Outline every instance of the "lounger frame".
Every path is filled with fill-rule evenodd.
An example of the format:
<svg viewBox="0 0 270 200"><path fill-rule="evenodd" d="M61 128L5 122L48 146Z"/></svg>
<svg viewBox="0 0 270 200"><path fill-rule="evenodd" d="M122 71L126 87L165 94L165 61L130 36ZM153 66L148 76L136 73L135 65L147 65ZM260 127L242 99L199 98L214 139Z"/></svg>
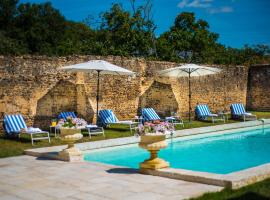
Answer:
<svg viewBox="0 0 270 200"><path fill-rule="evenodd" d="M23 130L28 128L21 114L17 115L5 115L4 118L4 126L5 134L8 136L14 134L18 135L19 139L21 136L21 134L25 134L30 135L31 139L31 143L33 147L34 144L34 141L40 140L44 140L48 139L48 140L50 144L50 136L49 132L45 131L35 132L27 132ZM46 134L48 136L44 137L33 137L36 135L40 135L42 134Z"/></svg>

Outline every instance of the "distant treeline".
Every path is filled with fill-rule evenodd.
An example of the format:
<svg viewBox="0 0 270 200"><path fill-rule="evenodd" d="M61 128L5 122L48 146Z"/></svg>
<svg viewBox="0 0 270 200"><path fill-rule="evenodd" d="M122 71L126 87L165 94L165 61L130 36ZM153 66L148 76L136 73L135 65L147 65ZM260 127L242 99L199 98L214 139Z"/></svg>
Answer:
<svg viewBox="0 0 270 200"><path fill-rule="evenodd" d="M17 0L0 0L0 54L5 55L16 55L31 54L55 56L61 56L77 54L107 55L130 56L143 57L148 59L181 62L208 63L209 64L247 64L245 65L268 62L270 50L268 46L263 45L247 46L241 49L226 47L218 43L218 34L210 32L208 23L201 19L195 19L194 13L184 12L180 13L176 18L174 23L169 30L163 33L158 38L154 33L156 26L152 19L152 4L151 0L146 0L144 4L139 6L135 6L135 0L130 0L132 11L125 10L120 4L112 4L111 8L96 18L88 16L84 22L75 22L67 20L62 14L49 3L37 4L23 3L19 4Z"/></svg>

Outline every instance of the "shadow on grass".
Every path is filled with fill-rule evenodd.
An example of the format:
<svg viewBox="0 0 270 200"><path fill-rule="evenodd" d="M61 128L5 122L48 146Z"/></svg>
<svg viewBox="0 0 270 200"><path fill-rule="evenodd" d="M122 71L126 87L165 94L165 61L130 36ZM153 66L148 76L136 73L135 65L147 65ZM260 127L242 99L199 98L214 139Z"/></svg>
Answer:
<svg viewBox="0 0 270 200"><path fill-rule="evenodd" d="M268 197L263 196L259 194L253 192L249 192L247 193L242 195L238 197L230 198L228 199L231 200L269 200L270 198Z"/></svg>
<svg viewBox="0 0 270 200"><path fill-rule="evenodd" d="M30 142L31 144L31 139L29 138L27 138L23 136L19 137L18 135L14 135L6 136L8 135L4 135L0 137L2 138L0 139L2 139L15 142L28 143Z"/></svg>
<svg viewBox="0 0 270 200"><path fill-rule="evenodd" d="M140 172L136 169L128 168L112 168L114 169L105 170L109 173L124 174L137 174Z"/></svg>
<svg viewBox="0 0 270 200"><path fill-rule="evenodd" d="M124 128L115 127L111 127L109 128L105 128L105 131L114 131L121 132L125 132L129 131L129 128L123 127Z"/></svg>

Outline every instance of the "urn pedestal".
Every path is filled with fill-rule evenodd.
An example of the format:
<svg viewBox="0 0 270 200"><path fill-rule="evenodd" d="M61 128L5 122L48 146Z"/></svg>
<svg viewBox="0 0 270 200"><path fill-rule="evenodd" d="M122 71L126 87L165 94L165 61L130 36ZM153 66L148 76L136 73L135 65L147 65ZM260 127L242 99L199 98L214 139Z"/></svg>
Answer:
<svg viewBox="0 0 270 200"><path fill-rule="evenodd" d="M60 131L60 139L69 145L68 146L68 147L59 152L58 155L59 159L61 160L70 162L83 161L83 155L81 151L74 146L74 143L78 140L82 138L83 136L80 129L70 128L61 128Z"/></svg>
<svg viewBox="0 0 270 200"><path fill-rule="evenodd" d="M145 136L141 136L141 140L138 146L149 151L150 153L150 158L141 163L140 164L140 168L141 170L146 169L152 169L157 170L155 169L165 168L169 167L169 163L164 160L160 158L158 158L158 151L163 148L165 148L167 147L166 136L164 135L143 135Z"/></svg>

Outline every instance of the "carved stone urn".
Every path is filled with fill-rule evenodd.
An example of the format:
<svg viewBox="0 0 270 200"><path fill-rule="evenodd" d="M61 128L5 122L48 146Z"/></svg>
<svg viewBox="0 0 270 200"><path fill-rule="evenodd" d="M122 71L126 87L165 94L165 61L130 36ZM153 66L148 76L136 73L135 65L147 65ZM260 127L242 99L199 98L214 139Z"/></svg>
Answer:
<svg viewBox="0 0 270 200"><path fill-rule="evenodd" d="M145 135L141 136L141 139L138 146L149 151L150 153L150 158L141 163L140 164L140 168L141 170L146 169L152 169L156 170L157 169L169 167L169 163L164 160L160 158L158 158L158 152L159 150L167 147L166 136L163 134L148 134L150 135Z"/></svg>
<svg viewBox="0 0 270 200"><path fill-rule="evenodd" d="M74 146L74 143L78 140L80 140L83 136L80 129L72 128L61 128L60 131L60 139L69 145L68 146L68 147L59 152L58 157L62 160L71 162L82 161L83 159L83 155L81 151Z"/></svg>

